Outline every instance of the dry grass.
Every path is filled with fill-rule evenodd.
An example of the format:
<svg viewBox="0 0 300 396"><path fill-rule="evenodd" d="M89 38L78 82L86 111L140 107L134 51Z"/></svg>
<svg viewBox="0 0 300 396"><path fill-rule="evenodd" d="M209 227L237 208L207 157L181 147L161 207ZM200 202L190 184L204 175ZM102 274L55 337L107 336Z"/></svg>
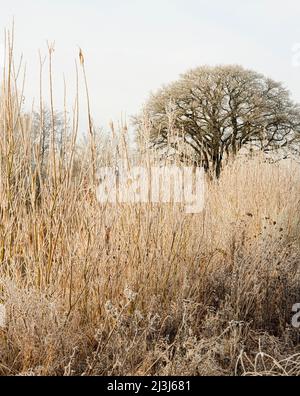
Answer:
<svg viewBox="0 0 300 396"><path fill-rule="evenodd" d="M67 146L65 162L55 161L57 153L53 146L41 187L37 188L37 180L41 173L38 149L32 144L30 119L22 114L12 56L7 59L0 105L0 299L7 309L7 326L0 330L0 375L300 375L299 331L291 327L292 306L300 300L300 242L299 235L300 173L297 164L283 162L276 164L266 163L263 158L241 159L227 165L220 180L207 182L205 211L197 215L187 215L174 205L141 206L135 205L105 207L98 204L94 194L94 164L91 158L95 142L89 114L90 147L81 147L80 154L76 145L78 100L73 115L71 137Z"/></svg>

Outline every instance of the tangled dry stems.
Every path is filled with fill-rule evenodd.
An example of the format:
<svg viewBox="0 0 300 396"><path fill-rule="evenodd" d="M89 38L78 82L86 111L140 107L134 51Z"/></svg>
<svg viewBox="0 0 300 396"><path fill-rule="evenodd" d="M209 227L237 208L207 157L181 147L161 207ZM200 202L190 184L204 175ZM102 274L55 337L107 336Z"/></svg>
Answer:
<svg viewBox="0 0 300 396"><path fill-rule="evenodd" d="M300 375L299 331L291 326L292 306L300 300L300 282L299 198L300 174L297 163L284 161L272 165L262 157L240 158L227 164L219 181L207 180L205 208L201 214L189 215L174 205L131 205L103 206L97 202L94 192L94 164L92 160L90 146L78 148L76 141L78 109L75 105L72 136L66 146L65 163L52 162L57 154L52 146L46 169L42 169L38 151L32 141L30 117L21 113L12 60L9 55L1 98L0 115L0 217L0 300L6 306L7 324L0 331L0 375Z"/></svg>

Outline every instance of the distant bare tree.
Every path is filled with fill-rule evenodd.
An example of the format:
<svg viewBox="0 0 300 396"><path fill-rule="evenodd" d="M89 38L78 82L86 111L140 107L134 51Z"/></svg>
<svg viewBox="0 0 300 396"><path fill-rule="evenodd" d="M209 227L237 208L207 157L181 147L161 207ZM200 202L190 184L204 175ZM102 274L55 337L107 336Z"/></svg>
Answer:
<svg viewBox="0 0 300 396"><path fill-rule="evenodd" d="M52 114L51 109L45 108L42 113L36 112L33 114L32 131L33 142L36 148L38 146L38 153L40 165L42 170L43 170L47 163L48 159L49 151L51 147L51 138L53 125L52 120ZM64 125L66 124L63 113L59 112L54 112L55 144L55 150L59 153L60 158L64 159L65 145L67 140L68 130L68 125Z"/></svg>
<svg viewBox="0 0 300 396"><path fill-rule="evenodd" d="M33 145L34 155L33 154L34 161L31 165L33 168L35 176L35 200L36 204L40 204L42 184L47 180L48 173L47 169L50 159L53 141L52 139L53 133L53 125L54 127L54 149L59 159L59 166L61 171L65 165L66 159L67 145L69 137L69 125L62 112L55 111L53 115L51 110L45 107L42 112L36 112L33 114L32 121L31 136Z"/></svg>
<svg viewBox="0 0 300 396"><path fill-rule="evenodd" d="M298 105L293 103L288 92L281 84L253 71L245 69L239 66L222 66L218 67L202 67L192 70L185 74L176 82L164 87L150 98L146 105L144 115L137 117L138 133L142 133L142 117L146 116L149 120L150 128L150 141L153 146L164 149L169 148L182 156L182 160L186 159L180 150L183 144L189 146L197 163L203 165L206 170L212 170L218 178L221 172L223 159L231 155L235 156L242 147L250 147L266 151L282 148L294 147L298 145L300 128L300 109Z"/></svg>

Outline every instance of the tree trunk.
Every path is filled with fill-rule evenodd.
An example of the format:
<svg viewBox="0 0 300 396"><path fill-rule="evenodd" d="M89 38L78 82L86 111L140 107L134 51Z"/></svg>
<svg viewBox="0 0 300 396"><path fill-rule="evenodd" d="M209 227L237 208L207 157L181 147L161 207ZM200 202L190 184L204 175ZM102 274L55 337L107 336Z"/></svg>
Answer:
<svg viewBox="0 0 300 396"><path fill-rule="evenodd" d="M219 179L221 174L222 164L222 163L221 159L219 159L216 164L215 169L216 178Z"/></svg>

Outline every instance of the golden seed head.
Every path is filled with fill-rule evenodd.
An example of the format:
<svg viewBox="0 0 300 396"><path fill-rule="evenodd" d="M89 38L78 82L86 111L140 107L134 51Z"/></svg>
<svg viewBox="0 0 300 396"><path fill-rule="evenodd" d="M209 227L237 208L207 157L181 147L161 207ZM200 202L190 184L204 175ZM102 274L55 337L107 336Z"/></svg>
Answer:
<svg viewBox="0 0 300 396"><path fill-rule="evenodd" d="M84 63L84 58L83 53L81 47L79 50L79 54L80 64L83 65Z"/></svg>

